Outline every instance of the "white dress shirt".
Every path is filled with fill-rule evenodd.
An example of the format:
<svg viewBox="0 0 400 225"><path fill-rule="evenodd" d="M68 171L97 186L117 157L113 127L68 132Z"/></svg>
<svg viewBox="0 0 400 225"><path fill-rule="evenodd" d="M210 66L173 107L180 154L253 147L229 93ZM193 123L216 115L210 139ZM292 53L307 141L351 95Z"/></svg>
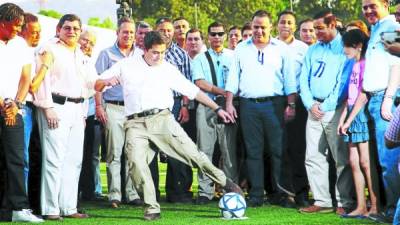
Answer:
<svg viewBox="0 0 400 225"><path fill-rule="evenodd" d="M8 98L15 99L17 93L22 70L25 65L30 65L32 60L31 54L28 46L23 38L17 36L10 40L9 40L7 44L0 40L0 97L4 98Z"/></svg>
<svg viewBox="0 0 400 225"><path fill-rule="evenodd" d="M79 97L87 98L93 94L94 84L98 77L95 69L93 65L87 61L84 55L78 45L74 51L67 48L59 41L52 40L52 41L43 47L39 52L46 51L51 52L54 60L47 73L38 91L35 95L35 99L34 104L43 108L49 108L53 106L52 93L73 98L81 98ZM42 66L40 61L38 58L37 67Z"/></svg>
<svg viewBox="0 0 400 225"><path fill-rule="evenodd" d="M145 61L142 56L138 57L131 57L123 59L112 66L111 68L100 75L100 79L106 79L114 76L118 78L123 89L125 106L125 115L129 115L156 108L161 109L169 108L171 111L174 103L172 92L171 90L176 91L186 96L190 99L194 99L200 89L183 76L177 68L164 60L160 65L149 66Z"/></svg>

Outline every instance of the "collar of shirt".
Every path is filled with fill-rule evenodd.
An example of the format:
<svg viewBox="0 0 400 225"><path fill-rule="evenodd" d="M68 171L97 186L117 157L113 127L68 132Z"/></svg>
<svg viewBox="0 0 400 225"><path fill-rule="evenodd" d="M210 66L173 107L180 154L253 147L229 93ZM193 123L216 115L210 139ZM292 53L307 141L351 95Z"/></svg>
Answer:
<svg viewBox="0 0 400 225"><path fill-rule="evenodd" d="M316 45L321 45L323 47L328 47L330 49L338 49L338 48L342 49L343 45L342 46L342 41L341 36L339 32L338 31L334 39L327 43L321 42L322 41L317 41Z"/></svg>
<svg viewBox="0 0 400 225"><path fill-rule="evenodd" d="M379 27L387 21L396 22L395 16L393 15L388 15L378 21L376 24L372 25L371 26L371 33L375 33L373 32L377 29L379 29Z"/></svg>
<svg viewBox="0 0 400 225"><path fill-rule="evenodd" d="M134 54L134 50L135 50L134 46L131 47L131 50L128 55L129 56L125 56L125 53L124 55L118 45L118 41L116 41L113 47L114 49L115 50L121 54L121 56L126 57L132 56Z"/></svg>

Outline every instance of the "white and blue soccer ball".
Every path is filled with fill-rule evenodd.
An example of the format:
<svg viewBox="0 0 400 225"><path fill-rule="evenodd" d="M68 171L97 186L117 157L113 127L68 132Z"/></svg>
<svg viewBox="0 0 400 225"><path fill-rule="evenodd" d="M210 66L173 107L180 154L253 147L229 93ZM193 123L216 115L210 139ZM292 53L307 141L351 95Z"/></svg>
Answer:
<svg viewBox="0 0 400 225"><path fill-rule="evenodd" d="M242 218L245 214L246 206L246 202L244 198L239 194L232 192L223 195L219 202L219 206L221 214L225 219L227 219Z"/></svg>

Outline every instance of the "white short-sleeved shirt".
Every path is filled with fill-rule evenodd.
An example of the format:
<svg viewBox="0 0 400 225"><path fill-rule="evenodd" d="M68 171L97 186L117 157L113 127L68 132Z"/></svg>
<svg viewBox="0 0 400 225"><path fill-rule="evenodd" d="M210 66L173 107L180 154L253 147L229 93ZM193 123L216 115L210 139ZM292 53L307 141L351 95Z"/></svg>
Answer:
<svg viewBox="0 0 400 225"><path fill-rule="evenodd" d="M125 115L129 115L156 108L161 109L168 108L172 110L173 103L174 103L172 91L170 90L176 91L186 96L190 99L194 99L198 92L199 88L186 79L177 68L164 60L160 65L149 66L145 61L142 56L139 57L131 57L123 59L115 64L109 69L104 72L100 75L100 79L106 79L114 76L118 78L123 89L125 108Z"/></svg>
<svg viewBox="0 0 400 225"><path fill-rule="evenodd" d="M7 44L1 41L0 42L0 82L0 97L4 98L8 98L15 99L17 93L22 70L25 65L30 65L32 60L31 53L27 44L23 38L17 36L10 40L9 40Z"/></svg>

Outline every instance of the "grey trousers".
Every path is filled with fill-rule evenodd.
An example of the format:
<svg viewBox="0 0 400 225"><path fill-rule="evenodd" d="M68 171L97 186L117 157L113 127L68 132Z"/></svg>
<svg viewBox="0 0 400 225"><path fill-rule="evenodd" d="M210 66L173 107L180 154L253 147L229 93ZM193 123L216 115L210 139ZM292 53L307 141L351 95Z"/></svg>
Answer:
<svg viewBox="0 0 400 225"><path fill-rule="evenodd" d="M238 179L237 152L236 135L237 137L237 125L235 124L231 125L219 124L217 122L218 115L211 109L199 103L196 114L197 138L197 143L199 150L205 153L210 161L212 161L213 154L216 141L218 142L221 153L222 165L222 169L228 178L237 183ZM200 171L198 172L199 192L199 196L204 196L211 200L214 193L214 186L211 179Z"/></svg>

